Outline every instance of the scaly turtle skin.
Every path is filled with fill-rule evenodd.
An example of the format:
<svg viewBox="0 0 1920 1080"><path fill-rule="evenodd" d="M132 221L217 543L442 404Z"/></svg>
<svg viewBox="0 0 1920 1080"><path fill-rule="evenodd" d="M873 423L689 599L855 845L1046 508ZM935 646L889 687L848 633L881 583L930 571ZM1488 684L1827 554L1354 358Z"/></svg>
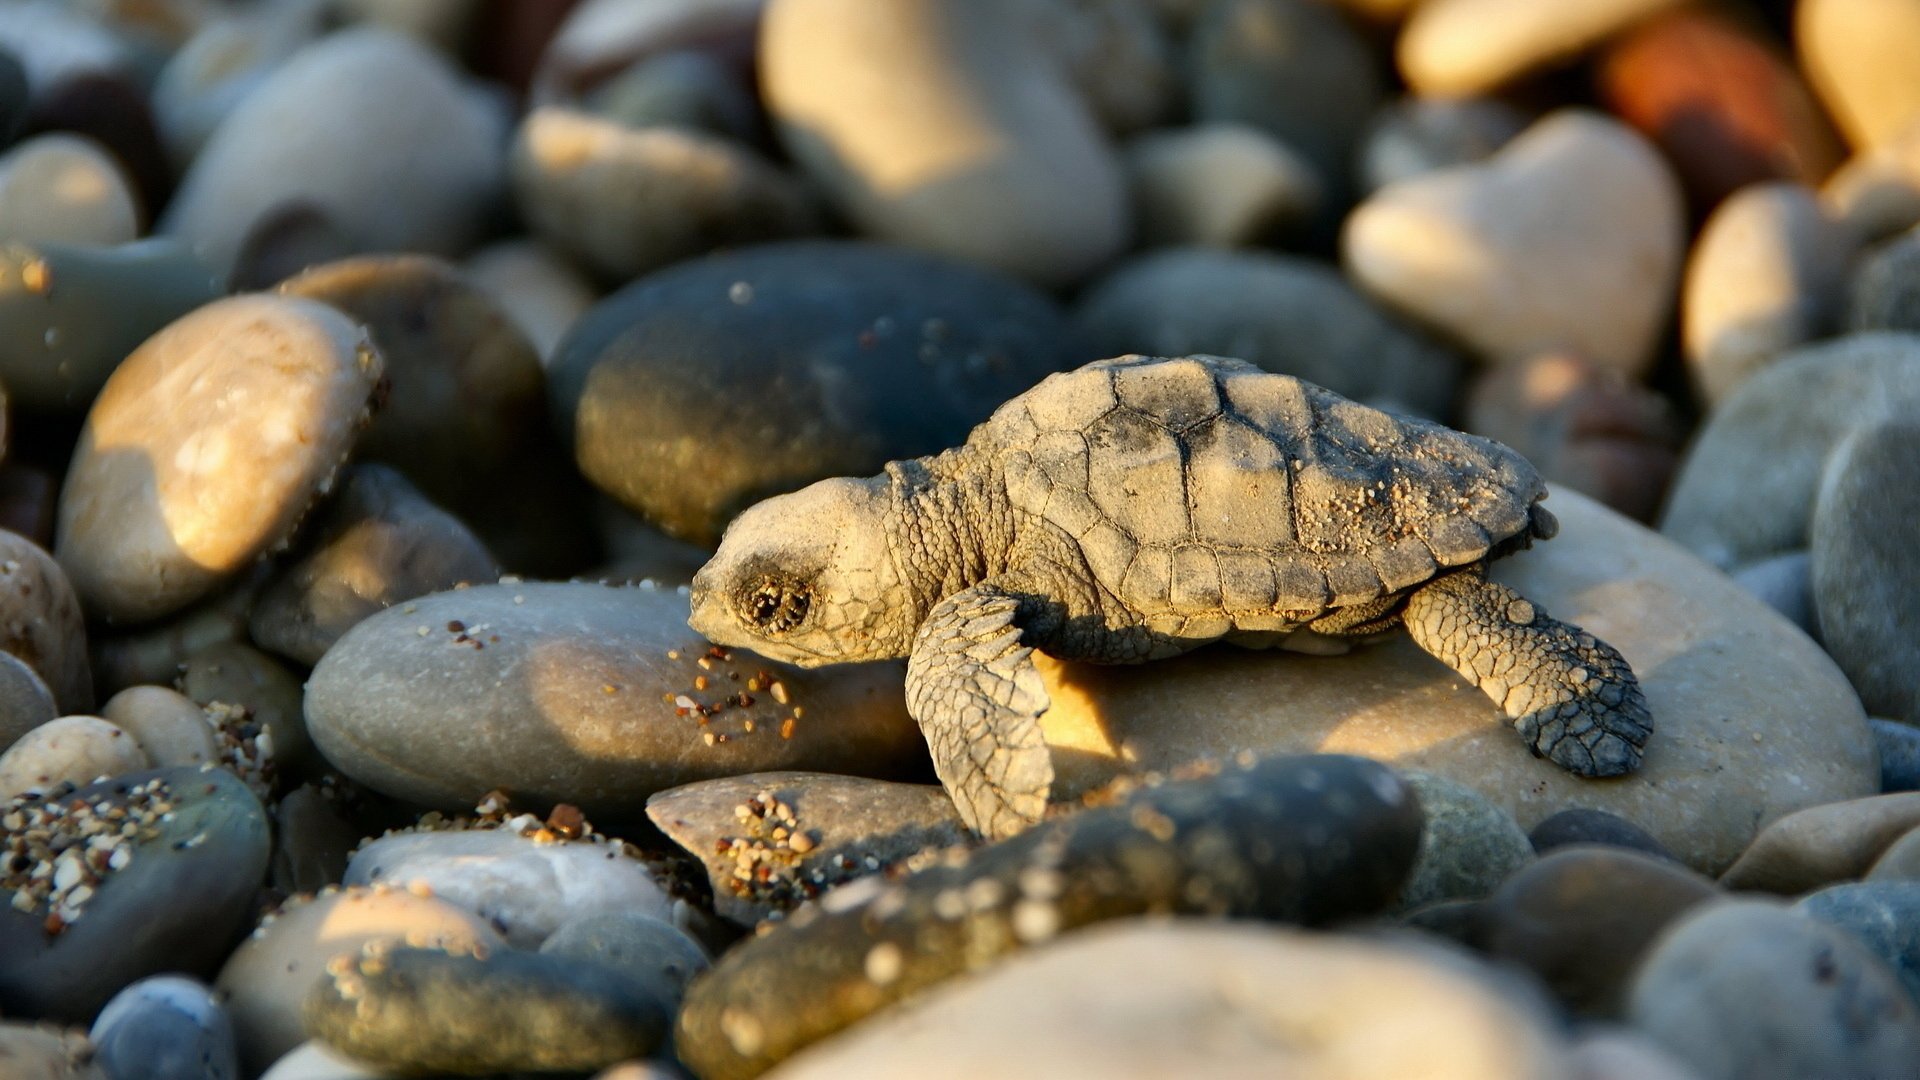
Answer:
<svg viewBox="0 0 1920 1080"><path fill-rule="evenodd" d="M1584 777L1620 776L1639 765L1652 720L1633 672L1615 649L1485 578L1486 562L1554 535L1542 481L1524 457L1493 441L1362 406L1304 381L1220 357L1152 358L1135 355L1055 375L1004 405L960 447L929 458L893 463L878 478L828 480L754 506L738 518L693 584L691 626L714 641L803 665L908 656L907 705L926 735L937 771L969 825L988 836L1016 834L1043 814L1054 771L1038 722L1050 703L1029 652L1100 663L1133 663L1174 656L1220 638L1246 645L1276 644L1297 633L1361 638L1403 624L1419 645L1490 695L1535 752Z"/></svg>

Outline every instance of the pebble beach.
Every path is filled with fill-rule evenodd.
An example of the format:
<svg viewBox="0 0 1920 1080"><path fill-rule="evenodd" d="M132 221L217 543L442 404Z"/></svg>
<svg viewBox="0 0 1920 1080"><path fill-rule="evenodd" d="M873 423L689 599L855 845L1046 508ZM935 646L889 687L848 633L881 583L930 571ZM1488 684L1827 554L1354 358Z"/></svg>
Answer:
<svg viewBox="0 0 1920 1080"><path fill-rule="evenodd" d="M1284 1077L1305 1080L1920 1080L1920 261L1920 0L0 0L0 1080L849 1080L856 1077ZM1635 772L1589 780L1530 753L1491 700L1401 632L1318 655L1217 645L1144 665L1102 666L1033 655L1051 705L1038 722L1055 779L1040 823L989 843L964 824L908 708L906 660L800 668L691 630L689 584L736 517L762 499L957 446L998 407L1055 373L1124 354L1232 356L1378 408L1501 440L1545 476L1558 535L1492 563L1491 579L1614 646L1636 673L1655 727Z"/></svg>

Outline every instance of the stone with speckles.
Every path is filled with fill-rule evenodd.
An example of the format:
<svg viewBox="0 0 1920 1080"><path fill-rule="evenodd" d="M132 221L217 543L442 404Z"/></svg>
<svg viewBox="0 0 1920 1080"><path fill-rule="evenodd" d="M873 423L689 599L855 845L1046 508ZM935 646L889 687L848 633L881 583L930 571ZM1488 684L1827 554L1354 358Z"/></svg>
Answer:
<svg viewBox="0 0 1920 1080"><path fill-rule="evenodd" d="M159 975L132 983L112 999L95 1019L89 1034L101 1066L116 1080L241 1080L232 1024L226 1009L203 982L176 975Z"/></svg>
<svg viewBox="0 0 1920 1080"><path fill-rule="evenodd" d="M1913 999L1920 1004L1920 880L1889 879L1833 885L1804 897L1795 904L1796 910L1851 932L1893 968Z"/></svg>

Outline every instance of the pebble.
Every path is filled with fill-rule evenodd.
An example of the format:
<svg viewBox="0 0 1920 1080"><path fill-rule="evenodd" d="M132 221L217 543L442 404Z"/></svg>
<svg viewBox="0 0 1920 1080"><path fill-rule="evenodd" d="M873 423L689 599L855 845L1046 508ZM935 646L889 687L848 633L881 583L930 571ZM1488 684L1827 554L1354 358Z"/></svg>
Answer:
<svg viewBox="0 0 1920 1080"><path fill-rule="evenodd" d="M1920 1003L1920 880L1876 880L1857 883L1835 885L1810 894L1793 905L1796 911L1851 932L1875 954L1892 967L1916 1003Z"/></svg>
<svg viewBox="0 0 1920 1080"><path fill-rule="evenodd" d="M1147 253L1122 263L1084 293L1074 315L1089 345L1103 357L1139 353L1162 356L1208 353L1245 359L1271 371L1291 374L1368 403L1433 416L1446 412L1456 391L1461 364L1454 355L1375 306L1325 263L1305 258L1258 251L1233 252L1186 248Z"/></svg>
<svg viewBox="0 0 1920 1080"><path fill-rule="evenodd" d="M1385 78L1375 52L1344 16L1327 5L1307 0L1214 0L1204 7L1192 28L1186 58L1193 112L1201 122L1237 122L1258 128L1310 161L1330 197L1328 209L1344 203L1360 137L1370 116L1385 96Z"/></svg>
<svg viewBox="0 0 1920 1080"><path fill-rule="evenodd" d="M950 800L938 785L893 783L822 773L783 772L750 774L704 781L661 792L648 800L648 817L664 834L703 863L710 883L717 914L749 927L853 879L882 872L927 849L964 844L971 838Z"/></svg>
<svg viewBox="0 0 1920 1080"><path fill-rule="evenodd" d="M612 910L585 914L567 921L546 938L539 950L542 954L616 970L647 990L676 1011L689 982L712 965L701 945L671 923L634 911Z"/></svg>
<svg viewBox="0 0 1920 1080"><path fill-rule="evenodd" d="M1794 350L1748 380L1706 418L1693 440L1674 483L1660 527L1662 533L1723 570L1809 546L1809 529L1823 474L1834 448L1854 429L1920 411L1920 336L1884 332L1847 335Z"/></svg>
<svg viewBox="0 0 1920 1080"><path fill-rule="evenodd" d="M1483 163L1418 176L1377 190L1346 219L1341 246L1345 269L1363 289L1464 342L1488 362L1520 360L1544 351L1568 350L1634 377L1647 371L1671 304L1683 243L1682 199L1677 184L1656 150L1628 127L1593 113L1569 109L1546 116Z"/></svg>
<svg viewBox="0 0 1920 1080"><path fill-rule="evenodd" d="M1872 866L1863 880L1871 882L1920 880L1920 827L1916 827L1901 836L1885 849Z"/></svg>
<svg viewBox="0 0 1920 1080"><path fill-rule="evenodd" d="M549 246L529 237L498 242L471 255L462 269L466 279L485 291L530 341L545 366L554 358L557 346L568 329L599 299L589 279Z"/></svg>
<svg viewBox="0 0 1920 1080"><path fill-rule="evenodd" d="M0 245L0 378L17 409L48 413L69 413L87 408L118 365L148 337L195 308L217 298L221 291L211 271L179 241L162 238L111 247L13 244Z"/></svg>
<svg viewBox="0 0 1920 1080"><path fill-rule="evenodd" d="M723 58L751 51L765 0L654 0L636 5L629 0L584 0L567 10L565 20L550 28L533 77L530 98L540 104L569 101L592 90L597 82L648 58L692 44Z"/></svg>
<svg viewBox="0 0 1920 1080"><path fill-rule="evenodd" d="M736 65L711 52L690 48L658 53L638 60L588 90L578 103L590 114L614 121L626 128L672 127L754 145L766 122L757 98Z"/></svg>
<svg viewBox="0 0 1920 1080"><path fill-rule="evenodd" d="M35 99L31 121L36 130L63 132L88 138L106 150L130 182L136 206L149 210L163 206L173 191L174 179L147 100L143 77L132 71L87 73L60 81ZM145 214L140 212L136 220L144 220Z"/></svg>
<svg viewBox="0 0 1920 1080"><path fill-rule="evenodd" d="M91 1019L114 994L139 978L164 972L203 975L219 963L251 914L256 893L265 880L269 848L268 824L260 803L241 780L220 769L172 768L130 773L78 789L58 803L14 802L0 807L0 814L46 819L47 841L34 840L41 827L6 830L13 854L35 865L51 858L57 870L43 885L0 884L0 954L9 958L0 971L0 1008L12 1015L82 1022ZM126 842L103 839L110 831Z"/></svg>
<svg viewBox="0 0 1920 1080"><path fill-rule="evenodd" d="M303 665L314 665L348 629L374 613L430 593L498 580L500 570L483 542L461 521L426 499L400 472L369 461L354 466L338 495L325 506L298 553L265 585L252 609L249 626L253 642Z"/></svg>
<svg viewBox="0 0 1920 1080"><path fill-rule="evenodd" d="M46 794L63 784L86 785L98 778L114 777L150 767L150 762L137 740L122 729L98 717L73 715L45 722L24 734L0 757L0 800L9 800L29 793Z"/></svg>
<svg viewBox="0 0 1920 1080"><path fill-rule="evenodd" d="M733 515L759 499L831 476L876 474L886 461L933 453L960 442L1001 403L1050 373L1091 360L1049 298L1003 275L938 258L865 242L795 242L749 248L685 264L641 279L603 300L578 321L558 348L549 375L551 401L587 479L672 535L711 546Z"/></svg>
<svg viewBox="0 0 1920 1080"><path fill-rule="evenodd" d="M314 764L311 744L302 717L302 687L300 681L272 657L237 640L213 642L190 652L177 667L176 679L181 691L217 719L248 725L255 734L263 733L272 759L282 774L298 773Z"/></svg>
<svg viewBox="0 0 1920 1080"><path fill-rule="evenodd" d="M1534 861L1535 853L1527 835L1507 812L1469 787L1426 772L1408 771L1403 776L1415 792L1425 816L1418 853L1397 901L1403 911L1442 901L1479 899L1490 895L1500 884Z"/></svg>
<svg viewBox="0 0 1920 1080"><path fill-rule="evenodd" d="M59 714L50 692L41 678L31 667L10 653L0 652L0 755L31 730L55 719Z"/></svg>
<svg viewBox="0 0 1920 1080"><path fill-rule="evenodd" d="M1873 718L1869 721L1878 748L1881 767L1881 790L1887 793L1920 791L1920 727L1890 720Z"/></svg>
<svg viewBox="0 0 1920 1080"><path fill-rule="evenodd" d="M1258 128L1241 122L1221 121L1184 128L1159 130L1141 135L1124 147L1123 161L1138 220L1140 243L1147 247L1190 245L1223 248L1249 247L1284 235L1312 217L1324 193L1312 166L1286 144Z"/></svg>
<svg viewBox="0 0 1920 1080"><path fill-rule="evenodd" d="M1807 76L1851 143L1859 148L1884 144L1908 123L1920 117L1920 88L1910 76L1920 64L1920 4L1910 0L1803 0L1795 6L1794 37Z"/></svg>
<svg viewBox="0 0 1920 1080"><path fill-rule="evenodd" d="M226 1011L207 986L193 979L175 975L158 975L132 983L110 1000L94 1021L89 1034L97 1066L115 1080L240 1080L240 1073L232 1024Z"/></svg>
<svg viewBox="0 0 1920 1080"><path fill-rule="evenodd" d="M1920 792L1905 792L1823 803L1770 821L1738 859L1720 876L1721 885L1732 890L1796 894L1833 883L1862 877L1887 848L1909 830L1920 827Z"/></svg>
<svg viewBox="0 0 1920 1080"><path fill-rule="evenodd" d="M1431 98L1407 97L1378 109L1362 142L1359 170L1360 188L1367 193L1393 183L1454 166L1475 164L1490 157L1527 128L1529 116L1510 104L1495 98Z"/></svg>
<svg viewBox="0 0 1920 1080"><path fill-rule="evenodd" d="M823 187L844 214L871 237L982 264L1052 287L1078 281L1126 246L1131 229L1123 171L1083 99L1043 43L1023 32L1020 7L998 0L771 0L762 21L758 57L763 100L790 155Z"/></svg>
<svg viewBox="0 0 1920 1080"><path fill-rule="evenodd" d="M1730 574L1745 589L1815 639L1820 637L1812 587L1812 561L1810 551L1800 550L1763 558L1733 569Z"/></svg>
<svg viewBox="0 0 1920 1080"><path fill-rule="evenodd" d="M1725 896L1709 879L1665 859L1617 847L1581 846L1558 849L1512 876L1482 905L1480 941L1489 956L1535 973L1559 1000L1581 1016L1616 1016L1639 963L1664 929L1696 906L1717 902Z"/></svg>
<svg viewBox="0 0 1920 1080"><path fill-rule="evenodd" d="M1695 1072L1652 1040L1630 1028L1609 1026L1586 1028L1576 1039L1570 1055L1573 1074L1578 1080L1701 1080Z"/></svg>
<svg viewBox="0 0 1920 1080"><path fill-rule="evenodd" d="M293 788L270 806L275 826L270 885L284 894L313 893L342 883L351 853L362 841L361 830L347 817L345 796L339 784L309 782Z"/></svg>
<svg viewBox="0 0 1920 1080"><path fill-rule="evenodd" d="M195 766L220 760L220 749L216 735L217 726L196 702L169 688L151 685L128 687L107 700L100 710L102 718L133 737L148 760L155 766Z"/></svg>
<svg viewBox="0 0 1920 1080"><path fill-rule="evenodd" d="M195 158L159 225L159 231L191 242L223 274L233 266L246 236L263 217L296 200L311 203L344 232L356 251L404 250L455 255L470 244L505 183L502 122L493 106L470 95L443 58L409 37L377 28L353 28L325 36L295 53L227 115Z"/></svg>
<svg viewBox="0 0 1920 1080"><path fill-rule="evenodd" d="M935 989L799 1056L767 1075L778 1080L824 1080L853 1076L991 1076L1027 1080L1063 1076L1338 1076L1349 1080L1396 1080L1414 1075L1439 1080L1502 1080L1571 1075L1567 1044L1538 1004L1512 995L1490 969L1424 943L1298 932L1255 924L1125 918Z"/></svg>
<svg viewBox="0 0 1920 1080"><path fill-rule="evenodd" d="M9 1080L121 1080L106 1074L93 1059L93 1049L82 1030L67 1030L51 1025L39 1025L16 1021L0 1021L0 1062L7 1066Z"/></svg>
<svg viewBox="0 0 1920 1080"><path fill-rule="evenodd" d="M1862 150L1833 173L1822 187L1822 199L1859 235L1869 240L1889 237L1920 224L1920 120L1915 120L1882 145Z"/></svg>
<svg viewBox="0 0 1920 1080"><path fill-rule="evenodd" d="M1628 1016L1632 1024L1690 1066L1701 1080L1830 1076L1901 1076L1920 1058L1920 1011L1891 970L1852 935L1767 901L1737 900L1702 907L1669 929L1640 967L1630 992Z"/></svg>
<svg viewBox="0 0 1920 1080"><path fill-rule="evenodd" d="M1064 69L1098 124L1110 134L1124 135L1163 125L1183 110L1176 43L1153 8L1155 0L1040 0L1021 4L1027 31Z"/></svg>
<svg viewBox="0 0 1920 1080"><path fill-rule="evenodd" d="M0 240L11 242L109 246L130 242L139 235L141 211L130 180L104 147L84 137L61 132L30 137L0 154Z"/></svg>
<svg viewBox="0 0 1920 1080"><path fill-rule="evenodd" d="M624 974L564 957L507 950L483 950L458 954L427 948L377 946L328 963L327 977L308 994L302 1015L311 1034L352 1057L405 1074L586 1071L654 1052L664 1044L673 1022L669 1004Z"/></svg>
<svg viewBox="0 0 1920 1080"><path fill-rule="evenodd" d="M1659 508L1668 483L1678 464L1683 430L1672 402L1665 396L1613 370L1566 352L1551 352L1504 364L1483 373L1471 387L1466 403L1465 428L1504 443L1525 455L1553 486L1575 489L1636 520L1651 520Z"/></svg>
<svg viewBox="0 0 1920 1080"><path fill-rule="evenodd" d="M453 904L427 894L395 889L365 887L333 890L292 901L262 922L225 962L215 983L230 1008L243 1063L249 1074L256 1073L294 1049L308 1037L301 1021L301 1004L310 990L327 980L327 967L337 958L351 958L372 941L453 949L504 948L504 942L482 919Z"/></svg>
<svg viewBox="0 0 1920 1080"><path fill-rule="evenodd" d="M748 147L728 138L670 127L633 128L583 112L550 106L534 110L520 125L509 161L516 202L535 234L613 281L623 281L718 247L801 236L818 231L819 215L810 189Z"/></svg>
<svg viewBox="0 0 1920 1080"><path fill-rule="evenodd" d="M318 3L280 3L257 6L225 18L209 20L172 52L155 76L149 98L156 124L175 169L185 172L223 121L250 95L268 80L271 74L320 33L327 9Z"/></svg>
<svg viewBox="0 0 1920 1080"><path fill-rule="evenodd" d="M1913 489L1913 478L1920 475L1920 426L1904 418L1857 428L1832 452L1814 509L1811 528L1811 582L1822 642L1856 688L1869 713L1920 724L1920 643L1913 642L1910 629L1920 623L1920 598L1912 586L1920 580L1920 551L1903 542L1905 529L1920 513L1920 494Z"/></svg>
<svg viewBox="0 0 1920 1080"><path fill-rule="evenodd" d="M1649 19L1623 36L1599 61L1598 91L1609 108L1661 147L1673 164L1697 208L1710 208L1745 185L1775 180L1817 184L1836 168L1843 154L1841 143L1801 76L1770 39L1737 18L1700 8L1684 8Z"/></svg>
<svg viewBox="0 0 1920 1080"><path fill-rule="evenodd" d="M1070 665L1035 654L1053 705L1040 724L1055 753L1055 799L1070 798L1126 772L1168 768L1207 755L1318 751L1360 754L1470 785L1528 827L1574 805L1607 810L1651 832L1682 861L1703 873L1719 873L1747 846L1761 822L1810 806L1872 794L1879 780L1870 737L1855 692L1819 648L1735 585L1681 550L1572 491L1556 490L1550 504L1562 527L1556 539L1492 564L1492 575L1555 616L1581 626L1619 649L1637 672L1657 726L1641 770L1603 783L1579 778L1531 755L1487 698L1399 634L1340 656L1304 656L1221 648L1132 668Z"/></svg>
<svg viewBox="0 0 1920 1080"><path fill-rule="evenodd" d="M261 555L285 543L308 508L328 488L367 414L384 366L360 327L323 304L286 297L240 296L207 304L150 338L117 368L88 414L60 499L56 555L87 609L107 621L141 621L169 614L208 594Z"/></svg>
<svg viewBox="0 0 1920 1080"><path fill-rule="evenodd" d="M1378 910L1391 901L1413 863L1423 816L1411 788L1381 765L1341 755L1280 757L1206 777L1141 789L1124 801L1053 820L955 862L929 867L856 900L824 905L732 948L691 990L680 1014L676 1048L683 1061L706 1080L751 1076L893 1002L1006 955L1098 921L1148 913L1250 917L1314 924Z"/></svg>
<svg viewBox="0 0 1920 1080"><path fill-rule="evenodd" d="M1677 0L1564 0L1550 5L1530 0L1423 0L1413 10L1398 39L1397 58L1401 73L1416 94L1433 97L1459 97L1483 93L1581 54L1644 17L1676 4Z"/></svg>
<svg viewBox="0 0 1920 1080"><path fill-rule="evenodd" d="M1853 272L1845 321L1848 331L1889 330L1920 334L1920 232L1909 231L1869 252Z"/></svg>
<svg viewBox="0 0 1920 1080"><path fill-rule="evenodd" d="M1651 833L1617 815L1600 810L1583 807L1571 807L1548 816L1535 825L1528 836L1537 854L1545 855L1560 848L1575 845L1602 845L1626 849L1672 861L1678 861Z"/></svg>
<svg viewBox="0 0 1920 1080"><path fill-rule="evenodd" d="M343 881L347 886L387 886L426 891L485 920L514 948L535 949L559 927L589 915L624 910L671 923L676 905L651 867L622 843L590 832L570 839L542 825L539 819L527 814L498 828L435 828L390 833L363 845L351 856Z"/></svg>
<svg viewBox="0 0 1920 1080"><path fill-rule="evenodd" d="M1790 351L1831 334L1838 327L1857 243L1851 232L1822 206L1813 192L1798 183L1755 183L1730 196L1708 219L1686 267L1681 303L1683 347L1693 383L1709 407L1718 407L1743 382Z"/></svg>
<svg viewBox="0 0 1920 1080"><path fill-rule="evenodd" d="M391 1080L397 1075L364 1062L355 1061L316 1039L302 1044L276 1061L261 1075L260 1080Z"/></svg>
<svg viewBox="0 0 1920 1080"><path fill-rule="evenodd" d="M47 686L60 710L74 714L92 709L95 700L81 607L67 573L43 548L20 535L0 529L0 649L31 666Z"/></svg>
<svg viewBox="0 0 1920 1080"><path fill-rule="evenodd" d="M231 642L245 635L248 611L261 581L272 571L269 563L258 563L233 584L187 610L154 624L117 633L97 626L90 647L98 691L109 694L130 686L167 684L177 677L189 654L214 644Z"/></svg>

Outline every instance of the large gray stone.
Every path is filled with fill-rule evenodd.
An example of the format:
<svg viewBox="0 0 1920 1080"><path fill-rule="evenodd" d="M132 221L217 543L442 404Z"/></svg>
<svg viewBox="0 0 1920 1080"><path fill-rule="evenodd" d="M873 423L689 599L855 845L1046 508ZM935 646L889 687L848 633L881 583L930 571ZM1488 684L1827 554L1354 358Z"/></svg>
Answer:
<svg viewBox="0 0 1920 1080"><path fill-rule="evenodd" d="M1908 418L1857 429L1834 450L1814 508L1812 523L1812 591L1823 643L1849 677L1870 713L1920 724L1920 643L1914 633L1920 622L1920 551L1909 532L1920 516L1920 424Z"/></svg>

